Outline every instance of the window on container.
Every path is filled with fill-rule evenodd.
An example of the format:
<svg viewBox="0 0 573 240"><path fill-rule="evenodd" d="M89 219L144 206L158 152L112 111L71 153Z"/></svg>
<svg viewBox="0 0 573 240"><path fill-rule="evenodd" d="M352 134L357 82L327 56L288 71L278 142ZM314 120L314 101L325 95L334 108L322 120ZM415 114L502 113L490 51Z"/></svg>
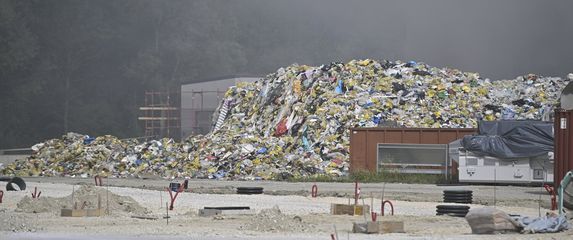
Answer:
<svg viewBox="0 0 573 240"><path fill-rule="evenodd" d="M378 144L378 172L387 170L392 171L396 171L406 173L418 173L439 174L443 174L444 172L447 161L447 145L443 144Z"/></svg>

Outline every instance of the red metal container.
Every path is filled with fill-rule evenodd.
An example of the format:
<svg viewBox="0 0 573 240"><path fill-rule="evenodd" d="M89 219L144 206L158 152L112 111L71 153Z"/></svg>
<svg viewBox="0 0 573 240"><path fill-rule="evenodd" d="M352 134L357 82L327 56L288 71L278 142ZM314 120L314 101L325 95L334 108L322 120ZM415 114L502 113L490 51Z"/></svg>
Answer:
<svg viewBox="0 0 573 240"><path fill-rule="evenodd" d="M567 172L573 170L573 110L566 111L564 110L555 110L554 133L554 181L555 189L559 188L559 184Z"/></svg>
<svg viewBox="0 0 573 240"><path fill-rule="evenodd" d="M367 170L373 172L377 171L377 158L378 144L398 144L402 143L409 144L447 144L463 137L463 136L470 135L477 133L477 129L473 128L350 128L350 172Z"/></svg>

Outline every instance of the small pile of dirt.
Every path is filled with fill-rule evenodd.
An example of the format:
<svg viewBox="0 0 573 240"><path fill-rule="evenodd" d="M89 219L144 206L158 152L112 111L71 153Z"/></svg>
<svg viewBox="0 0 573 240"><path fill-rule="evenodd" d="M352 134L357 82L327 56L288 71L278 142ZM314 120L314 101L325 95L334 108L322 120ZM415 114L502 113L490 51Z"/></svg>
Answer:
<svg viewBox="0 0 573 240"><path fill-rule="evenodd" d="M240 229L250 230L264 232L308 232L315 228L315 226L309 223L303 222L302 218L298 216L291 216L283 214L280 210L278 206L274 206L273 208L269 209L264 209L259 213L253 217L249 223L240 227Z"/></svg>
<svg viewBox="0 0 573 240"><path fill-rule="evenodd" d="M144 208L131 197L117 195L103 188L99 187L84 185L68 196L60 198L45 197L41 197L37 199L33 199L27 196L22 199L17 205L16 211L20 212L35 213L51 212L59 214L62 208L74 208L75 205L78 208L97 208L99 203L102 209L107 209L110 215L134 214L141 215L151 213L148 209Z"/></svg>
<svg viewBox="0 0 573 240"><path fill-rule="evenodd" d="M35 213L56 212L60 211L60 209L64 207L63 198L42 197L34 199L26 195L21 201L17 203L17 207L16 212Z"/></svg>

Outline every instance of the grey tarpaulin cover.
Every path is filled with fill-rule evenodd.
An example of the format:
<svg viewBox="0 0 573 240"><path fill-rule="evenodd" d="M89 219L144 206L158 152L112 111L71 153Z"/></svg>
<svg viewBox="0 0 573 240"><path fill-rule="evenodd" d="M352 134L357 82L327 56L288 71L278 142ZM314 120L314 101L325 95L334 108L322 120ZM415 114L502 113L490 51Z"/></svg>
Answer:
<svg viewBox="0 0 573 240"><path fill-rule="evenodd" d="M523 217L516 219L519 223L523 229L521 233L549 233L558 232L569 229L571 226L564 215L559 216L546 216L538 218Z"/></svg>
<svg viewBox="0 0 573 240"><path fill-rule="evenodd" d="M547 216L536 218L517 216L511 217L506 213L498 209L490 207L486 207L482 208L472 208L465 217L474 234L488 234L509 232L534 233L547 233L558 232L572 228L570 224L565 216L565 215L558 216L554 214L549 214Z"/></svg>
<svg viewBox="0 0 573 240"><path fill-rule="evenodd" d="M535 121L481 121L478 126L479 135L467 136L462 139L462 145L466 150L490 156L501 158L509 158L534 157L544 155L553 150L554 141L553 140L553 123L549 122Z"/></svg>

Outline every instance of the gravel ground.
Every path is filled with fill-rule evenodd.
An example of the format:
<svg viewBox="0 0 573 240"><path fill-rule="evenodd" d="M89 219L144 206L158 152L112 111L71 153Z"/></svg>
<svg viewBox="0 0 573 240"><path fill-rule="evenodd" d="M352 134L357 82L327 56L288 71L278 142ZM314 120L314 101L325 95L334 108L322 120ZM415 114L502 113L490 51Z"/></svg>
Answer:
<svg viewBox="0 0 573 240"><path fill-rule="evenodd" d="M160 220L147 220L132 218L128 214L95 218L63 218L54 213L27 213L15 211L18 203L36 187L42 192L42 197L62 198L70 195L73 189L79 189L80 185L93 185L93 179L37 178L27 179L28 190L19 192L5 192L4 201L0 206L0 239L201 239L329 239L336 225L340 239L380 239L381 235L351 234L352 222L365 221L363 216L350 216L330 215L330 203L348 203L353 187L352 183L318 183L320 196L316 198L308 197L312 183L212 181L194 180L189 183L193 191L179 194L175 203L175 209L169 212L169 226L163 217L166 211L165 202L169 200L168 192L159 190L168 185L167 180L104 179L104 183L112 186L101 187L117 195L128 196L150 211L150 216L156 216ZM493 186L446 186L403 184L385 184L385 199L390 199L394 204L396 216L379 217L383 220L395 220L404 221L406 234L385 234L383 239L573 239L573 230L560 233L527 235L513 234L483 236L473 235L465 219L435 215L435 206L440 204L442 189L474 189L474 198L487 199L493 196ZM539 208L539 196L543 198L540 206L548 205L548 195L539 195L540 188L497 186L496 191L496 206L509 213L535 217L548 211L545 207ZM234 215L215 217L197 217L197 210L207 206L250 206L256 213L267 212L262 215ZM232 193L237 186L261 186L265 188L265 195L240 195ZM376 196L384 184L361 184L365 204L371 204L370 193ZM299 232L272 226L272 222L288 222ZM280 209L280 214L268 214L268 210L276 206ZM374 200L375 211L379 211L380 201L377 196ZM483 207L484 201L478 201L472 208ZM5 188L4 183L0 182L0 190ZM101 196L105 206L106 196ZM490 205L494 201L485 202ZM295 221L301 221L302 226Z"/></svg>
<svg viewBox="0 0 573 240"><path fill-rule="evenodd" d="M363 194L378 193L384 192L385 198L409 201L442 201L442 190L457 189L473 190L474 202L486 205L497 205L538 207L540 199L543 207L550 207L550 198L546 191L541 187L509 186L470 185L452 186L441 186L426 184L374 183L361 183L360 187ZM230 194L235 193L236 187L246 187L253 186L264 187L265 194L272 195L292 195L309 196L313 182L295 182L257 181L235 181L201 180L192 179L189 184L194 193L209 193L220 194L225 193ZM171 182L163 179L125 179L111 178L103 180L104 185L157 190L162 190ZM353 197L354 183L329 183L317 183L319 196ZM94 180L90 178L36 177L24 178L33 187L33 182L50 183L64 183L72 185L87 184L93 184Z"/></svg>

